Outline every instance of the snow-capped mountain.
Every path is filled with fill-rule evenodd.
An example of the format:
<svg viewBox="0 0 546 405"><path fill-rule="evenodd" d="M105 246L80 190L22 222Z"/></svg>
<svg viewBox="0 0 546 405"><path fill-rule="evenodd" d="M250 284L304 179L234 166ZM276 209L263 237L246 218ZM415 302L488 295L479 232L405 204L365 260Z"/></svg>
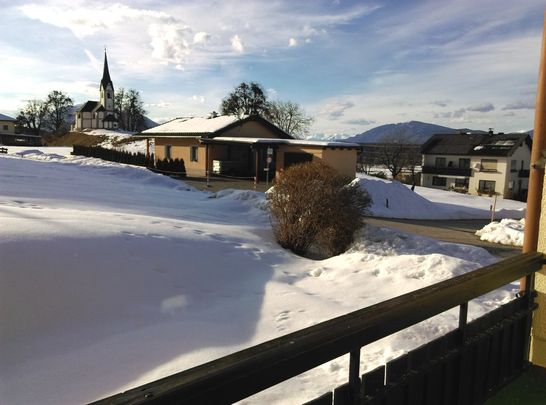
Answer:
<svg viewBox="0 0 546 405"><path fill-rule="evenodd" d="M484 132L465 129L456 129L418 121L410 121L410 122L382 125L371 129L363 133L347 138L346 139L347 141L359 143L368 143L381 142L382 138L393 136L402 136L410 143L421 144L427 141L432 135L442 133L459 133L459 131Z"/></svg>

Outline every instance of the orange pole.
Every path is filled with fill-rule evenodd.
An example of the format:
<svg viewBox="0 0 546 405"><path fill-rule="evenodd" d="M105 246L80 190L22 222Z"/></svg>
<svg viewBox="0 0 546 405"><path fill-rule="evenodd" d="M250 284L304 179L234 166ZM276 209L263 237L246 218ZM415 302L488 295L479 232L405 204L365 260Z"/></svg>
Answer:
<svg viewBox="0 0 546 405"><path fill-rule="evenodd" d="M537 88L533 140L527 202L527 209L525 219L525 226L524 239L522 251L524 253L537 251L539 228L541 209L544 174L544 164L542 161L542 152L544 149L544 140L546 136L546 13L545 13L540 64ZM525 290L525 279L520 279L520 289Z"/></svg>

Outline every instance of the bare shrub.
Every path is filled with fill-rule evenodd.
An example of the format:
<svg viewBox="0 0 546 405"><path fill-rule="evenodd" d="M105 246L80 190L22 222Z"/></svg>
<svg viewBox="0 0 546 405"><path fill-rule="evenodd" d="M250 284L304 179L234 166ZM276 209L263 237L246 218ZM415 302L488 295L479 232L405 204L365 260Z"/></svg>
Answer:
<svg viewBox="0 0 546 405"><path fill-rule="evenodd" d="M353 241L355 232L363 226L363 218L372 201L369 195L357 185L350 184L352 179L340 175L333 169L321 162L312 162L292 166L285 171L272 191L268 193L269 208L273 218L273 228L275 236L281 246L301 255L305 255L312 246L331 256L344 252Z"/></svg>

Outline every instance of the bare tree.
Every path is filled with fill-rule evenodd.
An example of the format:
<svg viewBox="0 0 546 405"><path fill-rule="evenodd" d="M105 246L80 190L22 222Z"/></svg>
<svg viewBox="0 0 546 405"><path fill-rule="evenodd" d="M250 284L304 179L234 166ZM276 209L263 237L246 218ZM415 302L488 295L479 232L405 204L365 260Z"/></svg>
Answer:
<svg viewBox="0 0 546 405"><path fill-rule="evenodd" d="M39 135L46 124L46 118L49 107L46 101L34 99L32 100L28 100L26 105L22 108L16 118L18 126L29 132Z"/></svg>
<svg viewBox="0 0 546 405"><path fill-rule="evenodd" d="M114 105L115 112L118 118L119 128L122 129L132 131L136 131L144 129L144 118L145 110L143 106L143 102L138 91L134 89L125 90L124 88L119 88L115 94Z"/></svg>
<svg viewBox="0 0 546 405"><path fill-rule="evenodd" d="M421 156L412 145L408 135L401 133L393 133L385 136L381 138L381 145L378 158L379 162L387 168L391 173L393 180L401 173L403 169L407 168L411 169L413 182L415 183L415 167L421 164Z"/></svg>
<svg viewBox="0 0 546 405"><path fill-rule="evenodd" d="M267 118L284 131L296 137L300 138L308 134L310 125L312 124L313 118L308 116L300 105L291 101L272 101L268 103L268 109Z"/></svg>
<svg viewBox="0 0 546 405"><path fill-rule="evenodd" d="M46 118L48 126L54 133L58 133L64 130L67 130L68 125L67 118L68 115L73 106L73 100L67 95L61 91L53 90L55 91L50 92L46 100L47 107Z"/></svg>

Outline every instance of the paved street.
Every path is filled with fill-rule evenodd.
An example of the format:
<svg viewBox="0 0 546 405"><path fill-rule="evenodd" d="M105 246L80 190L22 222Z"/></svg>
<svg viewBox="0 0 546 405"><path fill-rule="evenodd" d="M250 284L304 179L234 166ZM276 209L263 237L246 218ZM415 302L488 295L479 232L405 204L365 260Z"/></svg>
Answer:
<svg viewBox="0 0 546 405"><path fill-rule="evenodd" d="M494 255L502 258L506 258L517 254L521 252L521 247L508 246L481 241L474 233L490 222L489 220L414 220L379 218L370 218L366 218L366 223L383 227L399 229L403 231L412 233L444 241L478 246L484 248Z"/></svg>

